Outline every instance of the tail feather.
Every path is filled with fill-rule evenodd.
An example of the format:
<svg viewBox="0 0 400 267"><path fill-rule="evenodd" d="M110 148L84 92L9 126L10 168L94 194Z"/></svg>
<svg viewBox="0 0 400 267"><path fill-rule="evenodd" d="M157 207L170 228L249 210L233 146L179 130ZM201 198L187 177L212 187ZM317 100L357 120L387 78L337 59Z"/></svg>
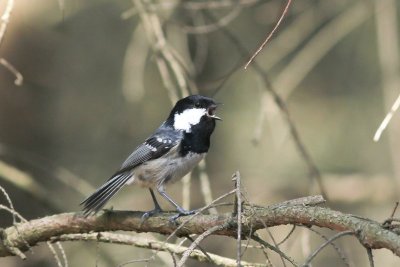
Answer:
<svg viewBox="0 0 400 267"><path fill-rule="evenodd" d="M123 173L111 178L104 184L82 202L80 205L83 205L83 210L85 217L93 213L97 213L108 201L112 197L122 188L131 177L131 173Z"/></svg>
<svg viewBox="0 0 400 267"><path fill-rule="evenodd" d="M113 196L125 185L126 181L125 179L118 179L117 182L110 187L108 188L94 199L93 198L92 204L87 208L95 212L97 212L107 203L109 199Z"/></svg>

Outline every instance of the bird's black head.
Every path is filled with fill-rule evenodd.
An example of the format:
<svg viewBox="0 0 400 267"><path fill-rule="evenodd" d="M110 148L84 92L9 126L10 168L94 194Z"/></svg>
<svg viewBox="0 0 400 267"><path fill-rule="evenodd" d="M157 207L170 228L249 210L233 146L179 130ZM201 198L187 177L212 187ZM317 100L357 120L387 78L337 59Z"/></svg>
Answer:
<svg viewBox="0 0 400 267"><path fill-rule="evenodd" d="M205 97L200 95L192 95L181 99L176 103L169 116L166 122L169 125L174 127L176 129L183 130L190 133L192 126L209 121L213 124L215 124L215 120L222 120L214 114L216 110L218 105L212 98Z"/></svg>

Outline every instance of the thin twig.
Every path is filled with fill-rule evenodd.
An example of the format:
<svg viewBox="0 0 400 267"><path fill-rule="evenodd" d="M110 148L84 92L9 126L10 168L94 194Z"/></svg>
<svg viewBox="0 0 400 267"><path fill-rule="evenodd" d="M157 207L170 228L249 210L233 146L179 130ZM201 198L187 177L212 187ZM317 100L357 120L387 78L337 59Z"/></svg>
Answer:
<svg viewBox="0 0 400 267"><path fill-rule="evenodd" d="M213 233L219 230L225 229L224 228L228 225L217 225L207 230L202 234L198 236L185 252L184 252L182 257L177 266L180 267L182 267L185 263L194 249L198 246L200 242Z"/></svg>
<svg viewBox="0 0 400 267"><path fill-rule="evenodd" d="M335 235L329 239L317 248L306 260L303 265L304 266L309 266L309 265L311 262L317 255L320 251L328 245L337 239L343 236L350 235L354 235L354 232L352 231L344 231Z"/></svg>
<svg viewBox="0 0 400 267"><path fill-rule="evenodd" d="M276 248L276 249L281 250L279 247L279 246L276 241L272 233L269 228L270 227L265 227L265 228L273 243ZM286 263L283 257L281 256L280 256L283 266L283 267L287 267Z"/></svg>
<svg viewBox="0 0 400 267"><path fill-rule="evenodd" d="M394 218L394 216L399 205L399 201L398 200L395 204L394 208L389 218L385 220L382 224L384 227L389 228L390 228L391 224L393 221L400 222L400 219L398 219Z"/></svg>
<svg viewBox="0 0 400 267"><path fill-rule="evenodd" d="M4 58L0 58L0 64L1 64L15 76L14 84L18 86L21 86L23 83L23 77L21 73L9 62L5 59Z"/></svg>
<svg viewBox="0 0 400 267"><path fill-rule="evenodd" d="M60 242L56 242L56 244L58 248L59 249L63 259L64 265L64 267L68 267L69 265L67 257L64 249Z"/></svg>
<svg viewBox="0 0 400 267"><path fill-rule="evenodd" d="M393 222L400 222L400 218L396 218L392 217L387 219L386 219L384 223L382 224L385 224Z"/></svg>
<svg viewBox="0 0 400 267"><path fill-rule="evenodd" d="M330 244L335 250L344 263L347 267L350 267L350 265L348 261L346 256L339 247L339 246L332 242ZM329 238L325 236L325 235L314 229L310 227L307 227L305 228L315 233L325 240L326 241L330 240L329 239Z"/></svg>
<svg viewBox="0 0 400 267"><path fill-rule="evenodd" d="M58 267L63 267L63 266L59 257L53 245L52 245L50 241L48 241L46 242L49 248L49 249L53 256L56 262Z"/></svg>
<svg viewBox="0 0 400 267"><path fill-rule="evenodd" d="M202 246L201 246L198 244L197 243L197 248L201 251L202 251L205 256L210 260L211 263L212 261L212 259L207 251L202 248ZM189 236L185 237L193 243L196 241L191 237Z"/></svg>
<svg viewBox="0 0 400 267"><path fill-rule="evenodd" d="M396 201L395 206L391 214L390 218L393 218L399 205L399 201Z"/></svg>
<svg viewBox="0 0 400 267"><path fill-rule="evenodd" d="M176 258L174 253L170 252L170 256L171 256L173 262L173 266L176 267L177 265L177 263Z"/></svg>
<svg viewBox="0 0 400 267"><path fill-rule="evenodd" d="M239 171L238 171L233 175L233 179L235 182L236 194L235 199L237 209L235 211L237 218L237 256L236 260L237 262L237 266L240 267L241 265L241 255L242 257L241 248L241 244L242 224L242 214L241 185L241 177Z"/></svg>
<svg viewBox="0 0 400 267"><path fill-rule="evenodd" d="M273 266L270 260L267 252L265 247L261 245L262 246L260 246L263 253L265 257L267 265L269 266L267 267L273 267Z"/></svg>
<svg viewBox="0 0 400 267"><path fill-rule="evenodd" d="M375 134L373 138L374 141L377 142L379 141L381 136L383 132L387 127L391 120L393 116L399 107L400 105L400 93L397 98L391 107L390 111L387 113L384 119L381 123L377 130L376 130Z"/></svg>
<svg viewBox="0 0 400 267"><path fill-rule="evenodd" d="M261 51L265 46L271 38L280 25L282 21L288 10L291 3L291 0L288 0L284 9L279 19L273 29L261 45L251 57L247 63L245 65L244 69L248 69L247 68L252 62L255 58Z"/></svg>
<svg viewBox="0 0 400 267"><path fill-rule="evenodd" d="M271 245L256 235L254 233L251 237L252 239L260 244L266 248L270 249L275 252L282 257L288 261L294 266L298 267L299 266L293 259L288 256L283 252L279 249Z"/></svg>
<svg viewBox="0 0 400 267"><path fill-rule="evenodd" d="M0 185L0 191L2 192L6 199L9 205L10 209L11 210L15 211L13 204L10 197L9 196L5 189ZM15 224L17 222L16 217L17 216L13 213L12 212L13 224Z"/></svg>
<svg viewBox="0 0 400 267"><path fill-rule="evenodd" d="M7 211L17 217L23 222L27 222L27 220L19 213L15 210L8 207L4 205L0 204L0 209L6 210Z"/></svg>
<svg viewBox="0 0 400 267"><path fill-rule="evenodd" d="M133 263L148 262L149 262L150 259L133 259L135 260L130 260L125 262L118 265L117 267L122 267Z"/></svg>
<svg viewBox="0 0 400 267"><path fill-rule="evenodd" d="M286 237L281 240L283 241L278 242L277 245L280 245L287 241L294 232L296 228L296 225L293 225L291 229L287 235L285 236Z"/></svg>

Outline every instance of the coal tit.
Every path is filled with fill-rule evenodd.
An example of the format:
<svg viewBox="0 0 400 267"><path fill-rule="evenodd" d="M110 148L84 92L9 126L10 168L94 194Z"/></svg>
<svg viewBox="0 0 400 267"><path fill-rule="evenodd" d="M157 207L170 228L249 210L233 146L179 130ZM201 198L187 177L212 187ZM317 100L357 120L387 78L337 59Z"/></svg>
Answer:
<svg viewBox="0 0 400 267"><path fill-rule="evenodd" d="M194 211L188 211L179 206L165 191L165 186L179 180L193 169L206 155L210 146L210 137L214 130L217 120L221 119L215 115L217 104L213 99L198 95L192 95L179 100L174 107L167 118L155 132L133 151L133 153L125 160L120 169L92 194L81 203L85 216L98 212L124 185L135 184L149 189L155 207L155 209L145 213L144 217L150 216L158 212L162 211L158 203L153 190L154 189L177 209L178 215L175 217L192 214Z"/></svg>

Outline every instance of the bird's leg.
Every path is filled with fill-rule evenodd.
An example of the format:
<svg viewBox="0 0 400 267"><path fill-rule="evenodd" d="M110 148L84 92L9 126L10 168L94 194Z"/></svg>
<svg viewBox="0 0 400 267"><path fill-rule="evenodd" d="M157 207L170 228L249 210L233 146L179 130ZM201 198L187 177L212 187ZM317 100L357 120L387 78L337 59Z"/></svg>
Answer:
<svg viewBox="0 0 400 267"><path fill-rule="evenodd" d="M159 204L160 203L158 203L153 190L150 188L149 190L153 201L154 203L154 210L159 211L157 212L162 212L162 210Z"/></svg>
<svg viewBox="0 0 400 267"><path fill-rule="evenodd" d="M142 222L143 222L151 216L155 215L156 214L162 212L162 210L155 196L154 192L150 187L149 190L153 201L154 203L154 209L146 212L142 215Z"/></svg>
<svg viewBox="0 0 400 267"><path fill-rule="evenodd" d="M180 206L174 201L173 201L171 197L167 195L163 186L159 186L161 187L157 187L158 192L176 208L178 212L179 213L175 215L170 218L170 219L174 221L178 218L182 216L184 216L191 215L195 213L195 210L186 210Z"/></svg>

